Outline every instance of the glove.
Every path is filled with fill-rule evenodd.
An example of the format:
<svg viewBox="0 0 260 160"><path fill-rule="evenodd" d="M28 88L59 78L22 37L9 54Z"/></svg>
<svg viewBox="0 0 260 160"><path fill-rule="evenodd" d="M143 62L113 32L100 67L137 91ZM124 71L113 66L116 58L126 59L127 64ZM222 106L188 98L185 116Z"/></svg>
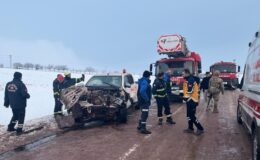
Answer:
<svg viewBox="0 0 260 160"><path fill-rule="evenodd" d="M83 73L81 79L83 81L85 81L85 75Z"/></svg>

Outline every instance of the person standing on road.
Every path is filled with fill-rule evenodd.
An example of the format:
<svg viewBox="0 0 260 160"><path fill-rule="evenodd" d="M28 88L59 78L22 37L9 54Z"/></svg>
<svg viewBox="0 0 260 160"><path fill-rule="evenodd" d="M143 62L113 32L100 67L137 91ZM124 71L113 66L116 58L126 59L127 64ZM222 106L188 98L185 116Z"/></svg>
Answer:
<svg viewBox="0 0 260 160"><path fill-rule="evenodd" d="M10 106L12 110L13 115L8 127L7 131L12 132L12 131L16 131L17 135L19 135L23 133L23 129L25 116L25 110L27 103L27 99L31 98L30 97L30 96L25 85L22 81L22 73L18 72L15 72L14 75L13 81L7 83L5 89L4 105L7 109ZM17 123L18 121L18 124L17 129L14 128Z"/></svg>
<svg viewBox="0 0 260 160"><path fill-rule="evenodd" d="M167 85L163 78L164 77L164 73L162 72L163 73L159 73L153 84L153 88L152 91L157 103L158 113L157 111L158 121L158 125L162 125L163 121L163 116L162 112L164 107L164 114L165 114L167 118L166 122L169 124L176 124L176 122L174 122L172 118L172 114L170 110L169 100L167 94Z"/></svg>
<svg viewBox="0 0 260 160"><path fill-rule="evenodd" d="M211 76L210 72L206 72L206 77L204 77L202 81L200 86L200 90L204 91L203 92L203 95L205 102L208 102L208 95L209 97L208 93L209 81L211 77Z"/></svg>
<svg viewBox="0 0 260 160"><path fill-rule="evenodd" d="M166 85L166 91L169 99L170 101L171 93L172 95L171 90L172 84L170 79L171 77L171 70L169 69L165 74L164 72L163 79L165 81Z"/></svg>
<svg viewBox="0 0 260 160"><path fill-rule="evenodd" d="M60 100L60 96L61 92L64 79L64 77L60 74L58 74L56 79L53 82L53 87L54 97L55 103L54 112L54 116L59 115L63 115L62 111L62 107L63 105Z"/></svg>
<svg viewBox="0 0 260 160"><path fill-rule="evenodd" d="M219 71L214 71L212 78L209 81L209 95L210 97L209 101L212 97L214 101L214 106L213 113L218 113L218 104L220 93L221 92L223 96L224 92L224 87L223 80L219 77L220 73Z"/></svg>
<svg viewBox="0 0 260 160"><path fill-rule="evenodd" d="M197 119L195 115L196 113L196 109L198 105L199 97L198 92L199 88L194 76L192 76L189 70L190 69L185 69L184 72L184 78L185 80L183 84L183 88L184 100L186 102L187 108L188 127L188 128L183 131L186 133L194 133L193 123L197 128L196 136L201 134L204 133L204 129L200 123Z"/></svg>
<svg viewBox="0 0 260 160"><path fill-rule="evenodd" d="M65 76L63 84L63 88L65 89L71 87L71 86L75 86L75 84L81 82L85 80L85 76L83 73L81 78L71 78L71 73L67 71L65 73L64 71L64 76Z"/></svg>
<svg viewBox="0 0 260 160"><path fill-rule="evenodd" d="M151 83L150 79L151 73L148 71L144 71L143 76L140 80L139 78L138 85L138 87L139 85L137 94L138 98L138 101L141 108L141 115L138 126L137 128L140 133L145 134L151 134L151 131L147 130L146 125L149 113L149 108L151 104L151 98L152 94L151 91L151 87L150 83Z"/></svg>

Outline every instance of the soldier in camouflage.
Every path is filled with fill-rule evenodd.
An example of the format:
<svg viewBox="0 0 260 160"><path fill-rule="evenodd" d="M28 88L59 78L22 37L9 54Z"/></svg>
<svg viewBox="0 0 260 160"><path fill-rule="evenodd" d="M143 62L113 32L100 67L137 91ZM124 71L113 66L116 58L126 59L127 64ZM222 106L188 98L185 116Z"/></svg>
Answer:
<svg viewBox="0 0 260 160"><path fill-rule="evenodd" d="M214 106L213 113L218 113L218 104L220 93L224 94L224 88L223 81L220 77L219 79L220 72L219 71L215 71L213 74L213 75L209 82L209 97L210 95L209 102L211 99L211 97L214 101Z"/></svg>

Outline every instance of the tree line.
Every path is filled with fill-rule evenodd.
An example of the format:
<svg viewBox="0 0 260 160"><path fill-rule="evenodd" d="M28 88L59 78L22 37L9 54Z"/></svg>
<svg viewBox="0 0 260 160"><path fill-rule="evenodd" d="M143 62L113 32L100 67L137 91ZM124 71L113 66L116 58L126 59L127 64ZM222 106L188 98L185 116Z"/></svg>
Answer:
<svg viewBox="0 0 260 160"><path fill-rule="evenodd" d="M46 66L38 64L29 63L25 63L15 62L17 63L13 63L13 68L15 69L19 69L36 70L41 70L58 71L62 71L69 70L75 72L86 72L90 74L93 73L97 72L97 70L95 68L91 67L86 67L84 70L80 69L71 69L69 68L65 65L51 65L51 64Z"/></svg>

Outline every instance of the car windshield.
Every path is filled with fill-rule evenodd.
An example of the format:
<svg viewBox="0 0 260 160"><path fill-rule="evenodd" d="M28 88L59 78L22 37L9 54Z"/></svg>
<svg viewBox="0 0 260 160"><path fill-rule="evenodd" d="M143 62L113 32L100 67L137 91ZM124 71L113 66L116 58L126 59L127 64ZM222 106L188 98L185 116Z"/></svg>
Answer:
<svg viewBox="0 0 260 160"><path fill-rule="evenodd" d="M184 69L189 69L192 73L193 71L193 62L191 61L174 61L172 62L159 62L157 65L156 70L156 74L160 73L161 72L165 72L170 71L172 76L182 76Z"/></svg>
<svg viewBox="0 0 260 160"><path fill-rule="evenodd" d="M234 65L216 65L212 67L213 70L217 70L221 72L222 73L235 73L236 71L236 66Z"/></svg>
<svg viewBox="0 0 260 160"><path fill-rule="evenodd" d="M93 76L86 84L87 87L121 87L122 81L122 77L120 76Z"/></svg>

